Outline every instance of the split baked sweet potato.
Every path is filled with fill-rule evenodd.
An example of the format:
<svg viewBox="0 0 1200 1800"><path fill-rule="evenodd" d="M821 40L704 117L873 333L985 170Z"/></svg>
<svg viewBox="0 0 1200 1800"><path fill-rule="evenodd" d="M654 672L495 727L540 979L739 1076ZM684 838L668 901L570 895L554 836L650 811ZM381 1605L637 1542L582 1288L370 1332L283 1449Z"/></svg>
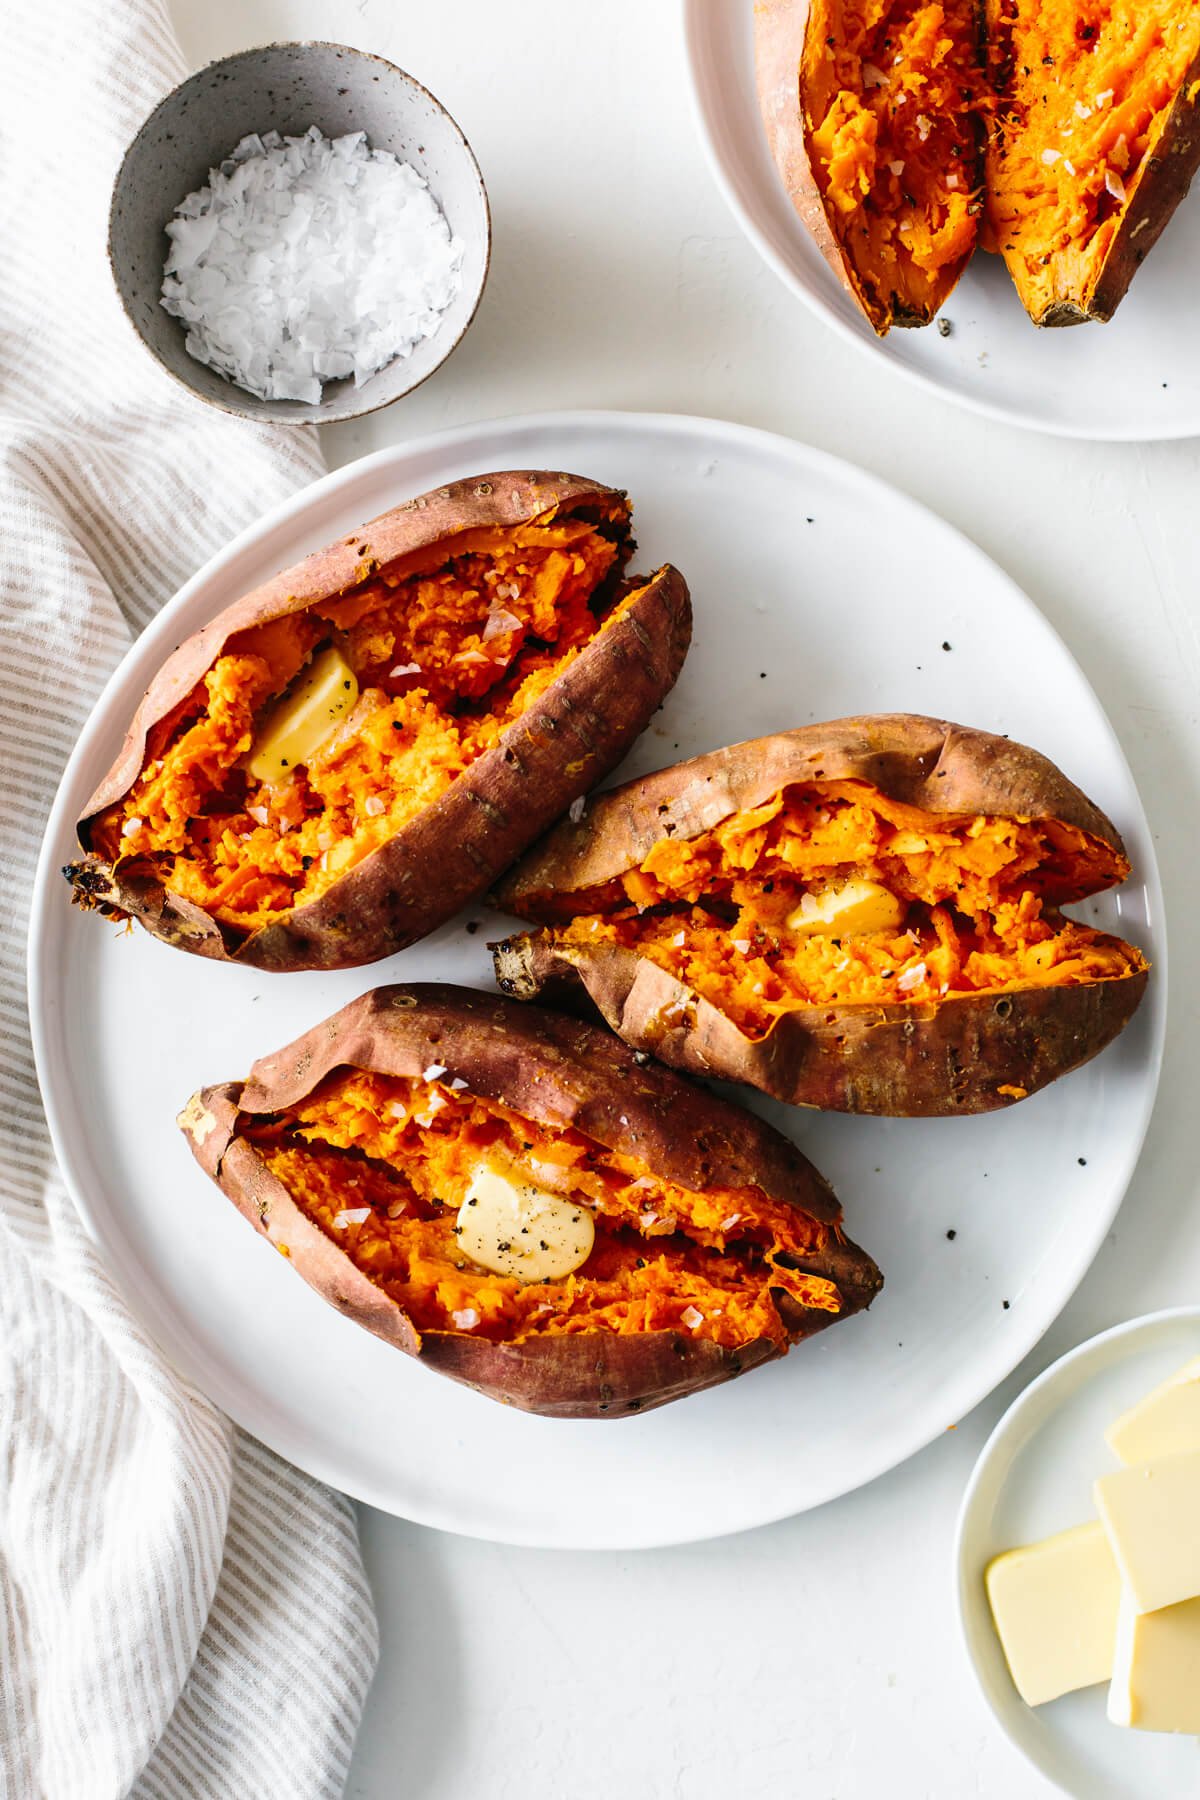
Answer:
<svg viewBox="0 0 1200 1800"><path fill-rule="evenodd" d="M175 650L150 684L115 763L90 801L77 829L87 856L64 870L81 905L134 919L167 943L208 957L273 970L345 967L376 960L419 939L480 893L577 798L616 765L675 682L688 647L691 618L686 582L670 565L647 579L623 575L634 544L627 496L577 476L518 471L459 481L401 505L245 596Z"/></svg>
<svg viewBox="0 0 1200 1800"><path fill-rule="evenodd" d="M882 1279L873 1261L842 1235L840 1207L828 1186L792 1144L762 1121L633 1052L602 1028L449 985L389 986L363 996L286 1048L257 1062L247 1079L205 1089L193 1097L179 1119L198 1162L310 1286L342 1313L432 1368L524 1410L565 1418L620 1416L693 1393L783 1354L792 1343L869 1304Z"/></svg>
<svg viewBox="0 0 1200 1800"><path fill-rule="evenodd" d="M877 332L929 322L949 295L977 245L1001 252L1033 322L1053 326L1110 318L1138 267L1182 198L1200 161L1200 7L1184 0L882 0L866 9L847 0L760 0L755 9L758 88L771 151L790 197L823 254Z"/></svg>
<svg viewBox="0 0 1200 1800"><path fill-rule="evenodd" d="M866 8L841 0L758 0L755 9L757 82L771 152L794 205L829 265L881 336L894 326L922 326L933 318L953 288L977 244L983 172L979 98L984 88L984 61L976 0L886 0Z"/></svg>
<svg viewBox="0 0 1200 1800"><path fill-rule="evenodd" d="M1027 312L1038 325L1055 326L1110 319L1140 265L1186 194L1200 160L1200 6L1187 0L986 0L995 113L987 151L987 246L1001 251Z"/></svg>
<svg viewBox="0 0 1200 1800"><path fill-rule="evenodd" d="M498 904L546 928L495 947L500 988L519 997L586 995L624 1040L684 1069L740 1080L784 1101L833 1110L892 1115L967 1114L1003 1107L1027 1096L1104 1049L1130 1019L1146 987L1147 965L1137 948L1066 917L1060 908L1123 881L1130 867L1115 827L1047 758L1005 738L911 715L877 715L817 725L714 752L597 796L581 819L556 828L499 886Z"/></svg>

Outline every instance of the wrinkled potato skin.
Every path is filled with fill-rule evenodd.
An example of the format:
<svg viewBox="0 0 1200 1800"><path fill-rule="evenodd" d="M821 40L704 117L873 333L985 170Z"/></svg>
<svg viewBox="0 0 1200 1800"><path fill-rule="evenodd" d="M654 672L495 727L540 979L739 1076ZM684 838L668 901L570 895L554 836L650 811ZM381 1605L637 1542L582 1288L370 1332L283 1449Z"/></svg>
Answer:
<svg viewBox="0 0 1200 1800"><path fill-rule="evenodd" d="M1123 1029L1142 998L1148 974L1082 986L950 998L935 1006L914 1003L801 1007L781 1017L764 1039L749 1039L724 1013L648 959L614 944L563 952L535 933L517 936L494 948L501 991L526 999L540 996L568 1006L585 997L625 1041L687 1072L742 1081L792 1105L891 1116L951 1116L999 1109L1039 1088L1098 1054ZM511 872L496 892L500 906L543 923L570 913L569 895L601 885L636 867L663 837L688 838L772 797L783 786L814 779L863 779L894 800L942 815L987 813L1062 820L1099 839L1125 858L1116 828L1046 757L1005 738L914 715L870 715L821 724L723 749L624 785L594 799L581 821L560 825ZM1082 896L1066 891L1048 896L1060 904Z"/></svg>
<svg viewBox="0 0 1200 1800"><path fill-rule="evenodd" d="M555 506L565 517L613 497L613 491L579 477L515 470L457 482L407 502L244 596L177 649L151 682L116 760L89 802L77 828L86 857L66 870L82 906L128 913L159 939L195 954L272 971L356 966L386 957L425 936L477 896L578 797L614 767L642 730L679 674L690 641L691 611L686 582L670 565L659 571L624 616L598 636L505 733L497 747L477 759L434 804L310 903L293 909L238 943L230 941L207 911L183 899L136 865L114 869L89 851L92 821L127 793L141 770L148 732L185 698L234 634L350 589L381 568L411 557L418 568L450 553L457 533L483 526L517 525ZM633 547L627 533L617 559L622 568Z"/></svg>
<svg viewBox="0 0 1200 1800"><path fill-rule="evenodd" d="M731 1349L669 1330L626 1336L596 1331L503 1344L451 1332L417 1332L401 1307L386 1295L299 1209L250 1144L235 1135L239 1114L265 1115L296 1103L341 1065L412 1078L437 1060L480 1096L499 1101L553 1128L575 1127L611 1149L641 1158L661 1176L690 1187L752 1184L834 1227L827 1249L804 1267L837 1283L844 1304L838 1315L789 1309L786 1323L800 1338L868 1305L883 1282L874 1262L840 1233L840 1206L826 1182L790 1142L761 1121L635 1054L597 1026L489 995L437 984L382 987L361 997L290 1045L256 1063L247 1080L212 1086L193 1096L178 1121L198 1162L261 1234L286 1254L292 1267L337 1310L425 1364L497 1400L553 1418L604 1418L648 1409L731 1378L780 1354L772 1342L760 1339Z"/></svg>

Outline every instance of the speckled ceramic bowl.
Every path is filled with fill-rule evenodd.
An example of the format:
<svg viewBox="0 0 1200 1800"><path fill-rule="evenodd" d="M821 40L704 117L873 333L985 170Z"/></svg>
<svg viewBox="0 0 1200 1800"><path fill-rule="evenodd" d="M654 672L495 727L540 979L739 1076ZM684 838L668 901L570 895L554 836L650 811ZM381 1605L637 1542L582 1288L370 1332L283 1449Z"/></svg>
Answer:
<svg viewBox="0 0 1200 1800"><path fill-rule="evenodd" d="M485 285L492 233L485 185L470 146L452 117L417 80L378 57L336 44L297 41L254 48L213 63L193 75L163 100L140 129L124 158L114 187L109 226L109 255L117 290L132 324L159 363L205 401L247 418L291 423L322 423L348 419L376 410L418 387L449 356L469 327ZM436 333L356 388L351 379L326 382L320 403L260 400L188 355L183 326L159 304L164 262L170 245L164 230L180 200L206 183L208 174L247 133L272 130L298 136L314 123L328 138L363 129L372 147L391 151L421 172L465 250L462 285Z"/></svg>

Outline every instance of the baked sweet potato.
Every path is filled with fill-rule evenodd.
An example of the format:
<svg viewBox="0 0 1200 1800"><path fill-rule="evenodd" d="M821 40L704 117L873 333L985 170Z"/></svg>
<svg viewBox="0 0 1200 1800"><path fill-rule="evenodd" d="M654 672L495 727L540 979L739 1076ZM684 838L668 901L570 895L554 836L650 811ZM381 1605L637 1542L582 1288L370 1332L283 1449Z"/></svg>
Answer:
<svg viewBox="0 0 1200 1800"><path fill-rule="evenodd" d="M418 985L369 992L291 1045L257 1063L248 1077L195 1094L179 1119L196 1158L245 1216L324 1299L389 1343L479 1391L526 1410L563 1418L620 1416L693 1393L781 1355L795 1342L869 1303L883 1279L871 1259L844 1238L835 1195L794 1146L762 1121L641 1057L600 1028L459 987Z"/></svg>
<svg viewBox="0 0 1200 1800"><path fill-rule="evenodd" d="M788 193L822 253L876 331L928 323L946 300L978 244L1002 254L1029 315L1040 326L1109 319L1189 185L1200 159L1200 8L1189 0L885 0L865 10L844 0L759 0L754 12L759 96L771 151Z"/></svg>
<svg viewBox="0 0 1200 1800"><path fill-rule="evenodd" d="M833 1110L890 1115L945 1115L989 1111L1022 1099L1102 1050L1128 1022L1144 991L1148 967L1137 948L1067 918L1059 908L1122 881L1129 869L1120 837L1108 819L1042 755L1004 738L911 715L877 715L817 725L714 752L597 796L582 819L557 828L499 886L498 904L546 928L495 947L499 986L517 997L586 995L624 1040L680 1068L740 1080L787 1102Z"/></svg>
<svg viewBox="0 0 1200 1800"><path fill-rule="evenodd" d="M996 104L987 157L987 231L989 245L1002 253L1026 310L1038 325L1055 326L1110 319L1137 270L1186 193L1200 160L1200 6L1187 0L987 0L991 65Z"/></svg>
<svg viewBox="0 0 1200 1800"><path fill-rule="evenodd" d="M151 682L116 761L89 802L78 829L86 857L64 869L82 906L136 919L164 942L207 957L273 970L346 967L379 959L419 939L480 893L574 801L617 764L676 680L690 640L690 604L685 580L669 565L650 578L623 577L633 545L627 496L580 477L520 470L460 481L405 503L243 597L176 650Z"/></svg>
<svg viewBox="0 0 1200 1800"><path fill-rule="evenodd" d="M983 46L976 0L891 0L866 8L840 0L758 0L754 10L757 85L771 152L793 205L835 274L881 336L892 327L929 324L952 290L977 244L983 174L979 100L985 84Z"/></svg>

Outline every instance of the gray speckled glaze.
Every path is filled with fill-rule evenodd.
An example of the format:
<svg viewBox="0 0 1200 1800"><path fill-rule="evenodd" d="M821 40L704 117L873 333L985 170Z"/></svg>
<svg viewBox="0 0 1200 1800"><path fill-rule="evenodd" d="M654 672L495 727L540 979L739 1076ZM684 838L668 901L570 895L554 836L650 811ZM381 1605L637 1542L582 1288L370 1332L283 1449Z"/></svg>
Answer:
<svg viewBox="0 0 1200 1800"><path fill-rule="evenodd" d="M142 340L165 368L200 397L224 409L252 419L301 424L344 420L378 409L417 387L445 360L467 330L483 292L490 255L490 217L484 181L469 145L453 119L430 93L405 72L378 57L336 44L297 41L251 49L202 68L163 100L142 126L124 158L114 188L109 225L109 257L119 297ZM314 124L329 138L364 129L372 147L390 150L421 172L465 249L462 286L436 333L356 389L351 379L325 383L320 404L259 400L187 355L183 326L159 304L168 241L164 230L176 207L248 133L273 129L296 136Z"/></svg>

